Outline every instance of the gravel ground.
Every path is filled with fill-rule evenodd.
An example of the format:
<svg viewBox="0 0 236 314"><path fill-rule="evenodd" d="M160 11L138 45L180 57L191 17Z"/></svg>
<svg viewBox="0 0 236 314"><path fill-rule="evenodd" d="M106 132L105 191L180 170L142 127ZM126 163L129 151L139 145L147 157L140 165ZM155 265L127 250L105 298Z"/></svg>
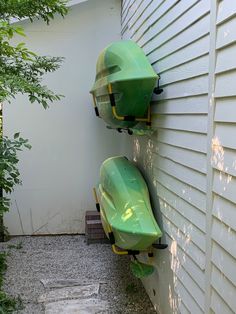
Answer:
<svg viewBox="0 0 236 314"><path fill-rule="evenodd" d="M6 243L0 243L0 250L6 250L10 252L8 259L8 269L6 274L4 290L13 296L20 296L24 305L24 310L19 314L40 314L44 313L44 309L43 305L37 302L39 296L46 291L40 280L51 279L69 279L78 280L82 283L100 283L100 290L99 295L100 299L108 301L110 310L105 313L130 313L149 314L156 313L140 281L131 274L129 267L129 257L125 256L118 256L112 253L110 245L106 244L94 244L86 245L84 236L47 236L43 237L17 237L12 239ZM9 248L9 245L22 243L21 248Z"/></svg>

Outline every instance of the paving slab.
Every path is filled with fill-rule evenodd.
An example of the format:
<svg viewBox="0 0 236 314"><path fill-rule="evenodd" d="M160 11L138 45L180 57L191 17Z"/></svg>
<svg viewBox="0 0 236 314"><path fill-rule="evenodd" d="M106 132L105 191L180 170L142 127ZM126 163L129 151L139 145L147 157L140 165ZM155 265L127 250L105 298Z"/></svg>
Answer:
<svg viewBox="0 0 236 314"><path fill-rule="evenodd" d="M100 300L96 299L86 299L82 300L69 300L50 303L45 306L45 314L90 314L109 313L109 307L107 302L105 301Z"/></svg>
<svg viewBox="0 0 236 314"><path fill-rule="evenodd" d="M90 284L92 285L76 286L60 288L48 291L40 296L38 299L39 304L40 303L46 303L53 302L61 300L70 299L80 299L98 296L99 290L99 284Z"/></svg>
<svg viewBox="0 0 236 314"><path fill-rule="evenodd" d="M79 286L84 285L90 285L91 283L90 281L90 284L87 280L71 279L42 279L41 282L46 289L60 288L67 287ZM97 281L95 281L94 283L102 284L106 284L108 282L104 281L95 282Z"/></svg>

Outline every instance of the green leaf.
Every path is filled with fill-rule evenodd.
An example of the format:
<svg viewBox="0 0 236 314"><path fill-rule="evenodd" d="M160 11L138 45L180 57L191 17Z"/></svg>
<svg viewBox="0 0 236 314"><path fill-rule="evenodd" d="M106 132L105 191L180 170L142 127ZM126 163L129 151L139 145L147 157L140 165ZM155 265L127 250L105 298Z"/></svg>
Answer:
<svg viewBox="0 0 236 314"><path fill-rule="evenodd" d="M46 109L48 108L48 105L46 101L44 100L42 100L42 104L45 110Z"/></svg>
<svg viewBox="0 0 236 314"><path fill-rule="evenodd" d="M25 32L24 34L24 29L21 27L17 27L16 29L15 27L15 32L19 35L26 37Z"/></svg>
<svg viewBox="0 0 236 314"><path fill-rule="evenodd" d="M19 132L14 134L14 139L15 139L19 138L20 134Z"/></svg>
<svg viewBox="0 0 236 314"><path fill-rule="evenodd" d="M29 144L25 144L24 146L29 149L31 149L33 147Z"/></svg>
<svg viewBox="0 0 236 314"><path fill-rule="evenodd" d="M20 49L24 47L25 45L26 44L22 42L20 43L15 47L18 49Z"/></svg>

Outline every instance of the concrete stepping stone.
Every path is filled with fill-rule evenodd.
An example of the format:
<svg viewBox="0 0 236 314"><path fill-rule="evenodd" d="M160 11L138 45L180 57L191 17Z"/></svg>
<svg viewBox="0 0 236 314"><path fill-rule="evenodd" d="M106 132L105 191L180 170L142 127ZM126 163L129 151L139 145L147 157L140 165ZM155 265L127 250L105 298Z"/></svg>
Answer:
<svg viewBox="0 0 236 314"><path fill-rule="evenodd" d="M90 282L85 280L73 279L43 279L39 281L43 284L43 285L45 289L61 288L68 287L78 286L85 285L89 285L91 284L91 280ZM92 283L95 284L107 284L107 282L103 281L96 281Z"/></svg>
<svg viewBox="0 0 236 314"><path fill-rule="evenodd" d="M61 300L70 299L81 299L94 297L98 295L99 291L99 284L92 284L88 285L84 285L68 287L59 288L52 290L47 291L38 298L38 302L41 303L46 303L53 302Z"/></svg>
<svg viewBox="0 0 236 314"><path fill-rule="evenodd" d="M76 286L79 286L87 284L87 282L76 279L44 279L40 280L43 285L46 289L60 288Z"/></svg>
<svg viewBox="0 0 236 314"><path fill-rule="evenodd" d="M108 309L109 307L108 302L98 298L100 286L100 282L98 283L88 283L75 279L46 279L41 281L47 291L38 298L38 303L43 303L45 310L45 314L90 314L109 313Z"/></svg>
<svg viewBox="0 0 236 314"><path fill-rule="evenodd" d="M102 300L96 299L80 299L78 300L67 300L55 302L47 303L45 306L45 314L90 314L109 313L108 309L109 307L107 302Z"/></svg>

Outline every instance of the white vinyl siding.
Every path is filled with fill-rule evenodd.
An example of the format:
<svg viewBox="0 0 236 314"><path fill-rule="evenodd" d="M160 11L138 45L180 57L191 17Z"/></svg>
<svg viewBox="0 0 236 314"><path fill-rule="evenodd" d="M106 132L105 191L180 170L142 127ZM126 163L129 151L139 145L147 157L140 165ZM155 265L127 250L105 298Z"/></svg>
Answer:
<svg viewBox="0 0 236 314"><path fill-rule="evenodd" d="M236 198L236 123L236 61L236 3L233 1L225 0L219 2L216 24L216 55L215 78L215 102L214 125L213 150L212 160L213 172L213 189L212 224L212 258L211 287L214 292L213 296L218 300L214 303L211 299L211 309L217 313L236 313L236 282L235 278L236 270Z"/></svg>
<svg viewBox="0 0 236 314"><path fill-rule="evenodd" d="M161 76L160 84L164 91L161 95L154 95L152 103L152 124L156 131L151 137L138 137L134 138L133 156L148 182L157 218L165 234L164 239L169 245L167 252L159 251L155 254L156 272L151 278L143 282L158 312L163 314L174 313L236 313L235 297L236 293L236 184L236 31L236 2L228 0L221 1L201 0L180 1L176 0L124 0L122 6L122 39L132 39L143 49L154 69ZM158 292L153 295L153 288ZM165 272L162 271L165 263Z"/></svg>

